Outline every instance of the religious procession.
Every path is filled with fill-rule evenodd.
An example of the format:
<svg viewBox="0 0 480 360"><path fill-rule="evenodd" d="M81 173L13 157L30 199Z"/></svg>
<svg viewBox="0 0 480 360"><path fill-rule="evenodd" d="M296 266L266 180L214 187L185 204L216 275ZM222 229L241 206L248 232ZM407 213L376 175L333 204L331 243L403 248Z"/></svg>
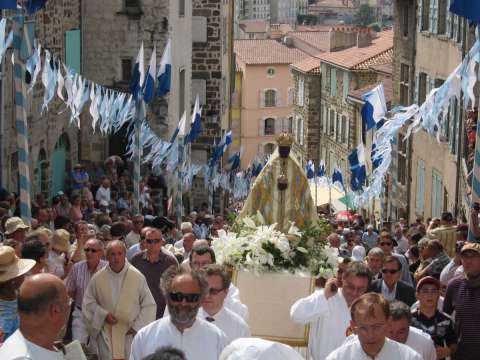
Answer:
<svg viewBox="0 0 480 360"><path fill-rule="evenodd" d="M480 134L478 112L480 69L480 2L464 0L342 0L198 1L180 0L150 3L130 0L120 1L0 0L0 87L0 360L480 360Z"/></svg>

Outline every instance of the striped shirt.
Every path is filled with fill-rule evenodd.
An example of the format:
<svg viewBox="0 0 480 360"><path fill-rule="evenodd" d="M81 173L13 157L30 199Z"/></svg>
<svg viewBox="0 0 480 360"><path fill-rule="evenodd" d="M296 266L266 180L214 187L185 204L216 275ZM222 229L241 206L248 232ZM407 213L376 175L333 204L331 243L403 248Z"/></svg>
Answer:
<svg viewBox="0 0 480 360"><path fill-rule="evenodd" d="M480 332L480 287L469 287L466 280L463 276L452 279L448 285L444 302L444 312L451 315L455 310L455 327L459 342L458 350L455 355L455 359L470 360L478 360L480 352L480 341L477 339Z"/></svg>
<svg viewBox="0 0 480 360"><path fill-rule="evenodd" d="M75 264L74 265L66 281L66 285L68 293L74 293L74 301L76 306L81 308L84 295L84 293L92 276L99 270L106 266L108 262L101 259L98 265L94 272L89 272L86 259Z"/></svg>

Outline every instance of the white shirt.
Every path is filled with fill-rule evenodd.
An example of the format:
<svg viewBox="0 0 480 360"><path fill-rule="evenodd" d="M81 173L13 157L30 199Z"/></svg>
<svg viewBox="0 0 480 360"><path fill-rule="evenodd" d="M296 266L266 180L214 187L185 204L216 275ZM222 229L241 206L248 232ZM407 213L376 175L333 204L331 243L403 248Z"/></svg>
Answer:
<svg viewBox="0 0 480 360"><path fill-rule="evenodd" d="M230 343L239 338L250 337L251 333L249 328L245 321L238 315L232 311L224 307L215 315L211 316L201 307L197 316L198 317L205 320L206 317L210 317L214 319L214 321L210 323L216 326L225 333L226 339L226 345L230 344Z"/></svg>
<svg viewBox="0 0 480 360"><path fill-rule="evenodd" d="M95 198L97 202L101 202L99 201L104 200L110 204L111 200L111 195L110 188L105 188L102 186L100 186L97 191L96 194Z"/></svg>
<svg viewBox="0 0 480 360"><path fill-rule="evenodd" d="M374 360L423 360L421 356L409 347L405 345L386 338L384 345L380 352L375 356ZM372 360L373 358L365 353L357 337L356 339L343 345L328 355L327 360Z"/></svg>
<svg viewBox="0 0 480 360"><path fill-rule="evenodd" d="M65 274L65 257L63 253L62 254L58 254L52 250L50 250L48 256L47 260L47 264L48 272L57 276L61 279Z"/></svg>
<svg viewBox="0 0 480 360"><path fill-rule="evenodd" d="M63 352L51 351L39 346L25 339L19 329L10 336L0 348L0 359L5 360L63 360Z"/></svg>
<svg viewBox="0 0 480 360"><path fill-rule="evenodd" d="M409 249L408 240L403 236L400 238L402 239L396 240L398 245L394 248L394 251L399 254L405 254L408 249Z"/></svg>
<svg viewBox="0 0 480 360"><path fill-rule="evenodd" d="M429 335L421 330L414 327L410 326L409 330L409 334L407 340L405 344L422 356L424 360L436 360L437 357L435 347L433 341Z"/></svg>
<svg viewBox="0 0 480 360"><path fill-rule="evenodd" d="M138 243L139 243L140 239L140 234L138 234L132 230L126 235L125 240L125 241L127 248L129 248Z"/></svg>
<svg viewBox="0 0 480 360"><path fill-rule="evenodd" d="M397 284L396 282L394 287L391 292L390 290L386 284L385 281L382 280L381 290L382 294L386 300L391 301L395 300Z"/></svg>
<svg viewBox="0 0 480 360"><path fill-rule="evenodd" d="M240 301L240 293L237 287L232 284L230 284L229 290L227 296L224 301L224 306L232 311L241 317L244 321L248 321L248 307Z"/></svg>
<svg viewBox="0 0 480 360"><path fill-rule="evenodd" d="M342 345L346 337L346 331L349 326L351 318L349 308L341 290L327 300L323 289L319 289L307 297L299 300L293 304L290 310L290 315L293 321L302 324L310 323L309 342L309 349L312 359L317 360L324 360L330 352Z"/></svg>
<svg viewBox="0 0 480 360"><path fill-rule="evenodd" d="M159 347L166 346L172 346L183 351L188 360L218 360L226 341L225 334L215 326L204 320L197 318L191 328L186 329L182 333L174 326L169 317L165 317L150 324L139 331L134 338L131 349L130 360L140 360L156 351Z"/></svg>

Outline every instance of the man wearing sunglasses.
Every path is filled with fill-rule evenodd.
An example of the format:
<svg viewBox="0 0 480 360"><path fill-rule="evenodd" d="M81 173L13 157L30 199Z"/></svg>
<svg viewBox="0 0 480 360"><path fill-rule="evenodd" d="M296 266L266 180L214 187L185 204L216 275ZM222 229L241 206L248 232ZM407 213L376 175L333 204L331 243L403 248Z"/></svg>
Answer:
<svg viewBox="0 0 480 360"><path fill-rule="evenodd" d="M203 269L207 277L209 288L209 292L203 302L198 316L212 323L225 333L226 337L226 344L229 344L238 338L250 337L251 333L247 324L240 316L224 306L224 302L228 294L231 283L231 277L223 266L214 264L207 266Z"/></svg>
<svg viewBox="0 0 480 360"><path fill-rule="evenodd" d="M414 286L412 278L409 271L409 267L407 259L404 255L394 253L393 250L396 244L393 240L391 235L387 232L383 231L378 239L378 247L381 248L385 256L392 256L396 257L401 264L401 269L400 273L401 275L400 279L404 282L408 284L413 287Z"/></svg>
<svg viewBox="0 0 480 360"><path fill-rule="evenodd" d="M155 228L152 228L146 232L145 239L146 250L139 253L133 256L130 262L135 267L145 276L149 288L154 298L157 305L156 315L156 319L162 318L166 304L165 299L159 287L161 276L171 265L178 265L176 258L167 251L161 251L165 243L161 231Z"/></svg>
<svg viewBox="0 0 480 360"><path fill-rule="evenodd" d="M416 301L414 289L408 284L400 280L402 266L397 257L391 256L387 256L384 260L381 272L382 272L382 279L379 279L372 282L369 291L382 294L388 301L398 300L403 302L410 306Z"/></svg>
<svg viewBox="0 0 480 360"><path fill-rule="evenodd" d="M139 331L133 340L130 360L140 360L153 353L161 346L172 346L183 351L188 360L218 360L225 345L225 334L218 328L206 320L197 317L199 309L208 292L208 283L202 271L196 272L181 266L172 266L162 275L161 287L166 299L170 316L157 320Z"/></svg>
<svg viewBox="0 0 480 360"><path fill-rule="evenodd" d="M98 348L96 350L99 360L106 360L127 359L133 337L140 329L155 320L156 304L146 282L144 275L126 261L126 248L123 242L114 239L106 245L106 257L108 261L108 265L96 273L88 284L82 304L82 311L87 321L89 328L90 343Z"/></svg>
<svg viewBox="0 0 480 360"><path fill-rule="evenodd" d="M72 334L73 340L78 340L82 344L86 344L88 339L88 334L86 324L82 312L82 303L85 291L93 275L98 271L107 265L107 261L102 260L104 253L104 245L99 239L91 239L85 242L83 250L85 253L86 259L79 262L74 265L66 281L66 285L68 294L74 301L74 307L72 325Z"/></svg>

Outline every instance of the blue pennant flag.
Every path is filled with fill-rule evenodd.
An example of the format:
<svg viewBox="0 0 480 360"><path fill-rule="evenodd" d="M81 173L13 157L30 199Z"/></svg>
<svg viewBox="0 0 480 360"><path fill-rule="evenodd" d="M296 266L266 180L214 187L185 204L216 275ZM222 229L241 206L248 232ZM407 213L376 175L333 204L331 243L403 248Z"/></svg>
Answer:
<svg viewBox="0 0 480 360"><path fill-rule="evenodd" d="M0 9L17 9L17 0L0 0Z"/></svg>
<svg viewBox="0 0 480 360"><path fill-rule="evenodd" d="M142 88L144 81L145 76L144 69L144 51L143 42L142 42L133 70L130 83L130 90L135 100L138 100L138 95Z"/></svg>
<svg viewBox="0 0 480 360"><path fill-rule="evenodd" d="M185 144L192 143L196 140L202 131L201 118L201 113L202 109L200 108L199 101L199 97L197 93L194 109L192 115L190 132L188 134L185 138Z"/></svg>
<svg viewBox="0 0 480 360"><path fill-rule="evenodd" d="M332 176L332 184L335 184L336 182L340 183L343 189L345 189L344 183L343 181L343 177L340 169L334 168L334 170Z"/></svg>
<svg viewBox="0 0 480 360"><path fill-rule="evenodd" d="M240 161L241 155L240 157L240 152L237 152L231 156L228 161L228 164L231 164L230 171L233 171L239 168L240 166Z"/></svg>
<svg viewBox="0 0 480 360"><path fill-rule="evenodd" d="M39 10L45 7L46 5L47 0L28 0L26 7L28 14L33 14Z"/></svg>
<svg viewBox="0 0 480 360"><path fill-rule="evenodd" d="M314 165L312 160L310 160L307 162L306 169L306 175L308 180L314 179L315 175Z"/></svg>
<svg viewBox="0 0 480 360"><path fill-rule="evenodd" d="M215 146L213 152L212 157L210 161L210 165L209 166L211 167L219 161L225 152L227 147L232 143L232 132L231 130L227 132L226 132L224 136L218 145Z"/></svg>
<svg viewBox="0 0 480 360"><path fill-rule="evenodd" d="M366 172L365 159L363 142L357 148L353 150L351 154L347 157L350 165L351 175L351 187L353 191L357 191L362 189L362 187L365 182L367 177Z"/></svg>
<svg viewBox="0 0 480 360"><path fill-rule="evenodd" d="M256 158L251 167L252 176L257 177L260 173L262 171L263 167L262 163L257 159Z"/></svg>
<svg viewBox="0 0 480 360"><path fill-rule="evenodd" d="M372 145L371 155L372 165L372 169L374 170L382 163L383 159L382 157L376 155L377 150L376 149L376 145L374 142Z"/></svg>
<svg viewBox="0 0 480 360"><path fill-rule="evenodd" d="M144 100L147 104L151 103L154 97L156 69L156 47L154 46L151 57L149 65L144 84L143 89L143 94Z"/></svg>
<svg viewBox="0 0 480 360"><path fill-rule="evenodd" d="M317 177L324 177L326 172L325 169L325 165L324 160L321 160L319 164L318 170L317 173Z"/></svg>
<svg viewBox="0 0 480 360"><path fill-rule="evenodd" d="M453 0L450 6L450 12L454 13L462 17L464 17L472 21L480 23L480 1L476 0Z"/></svg>
<svg viewBox="0 0 480 360"><path fill-rule="evenodd" d="M361 111L362 119L365 124L367 131L374 127L382 120L385 115L387 111L386 102L385 100L383 84L381 84L365 94L362 97L365 103Z"/></svg>
<svg viewBox="0 0 480 360"><path fill-rule="evenodd" d="M160 64L159 70L157 75L158 81L157 96L164 96L170 92L171 86L171 66L172 68L171 43L169 38L165 47Z"/></svg>

